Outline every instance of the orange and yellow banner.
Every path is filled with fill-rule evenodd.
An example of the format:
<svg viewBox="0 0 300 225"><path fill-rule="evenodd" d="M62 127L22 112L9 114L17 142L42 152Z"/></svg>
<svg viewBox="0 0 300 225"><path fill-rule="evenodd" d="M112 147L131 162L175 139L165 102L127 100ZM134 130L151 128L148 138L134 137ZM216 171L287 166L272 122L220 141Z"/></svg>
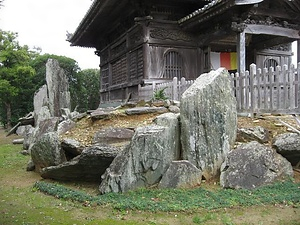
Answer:
<svg viewBox="0 0 300 225"><path fill-rule="evenodd" d="M212 69L217 69L220 67L224 67L228 70L236 70L237 68L237 53L235 52L211 52L211 57Z"/></svg>

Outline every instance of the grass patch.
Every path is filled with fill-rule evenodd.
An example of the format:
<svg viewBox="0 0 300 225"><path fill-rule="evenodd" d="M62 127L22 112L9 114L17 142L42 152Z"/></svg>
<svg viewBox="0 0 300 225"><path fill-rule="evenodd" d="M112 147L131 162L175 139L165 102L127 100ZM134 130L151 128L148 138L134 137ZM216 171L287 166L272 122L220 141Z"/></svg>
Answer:
<svg viewBox="0 0 300 225"><path fill-rule="evenodd" d="M110 205L114 208L120 210L140 210L157 212L155 211L186 211L195 210L200 208L212 210L210 209L228 208L236 206L248 206L270 204L283 204L291 205L295 207L299 207L300 197L299 184L290 181L286 182L279 182L269 186L262 187L252 191L244 190L239 190L223 189L212 191L200 188L190 190L176 189L164 189L160 190L152 189L139 189L134 191L130 191L126 193L112 193L96 196L89 195L84 192L74 190L58 184L41 181L35 183L34 188L47 194L60 199L76 201L81 203L103 205Z"/></svg>

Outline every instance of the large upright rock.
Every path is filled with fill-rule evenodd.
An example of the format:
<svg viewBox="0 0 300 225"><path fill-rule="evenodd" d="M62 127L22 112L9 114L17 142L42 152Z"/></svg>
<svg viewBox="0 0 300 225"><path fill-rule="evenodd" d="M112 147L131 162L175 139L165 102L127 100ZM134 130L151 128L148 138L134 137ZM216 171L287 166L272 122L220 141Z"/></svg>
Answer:
<svg viewBox="0 0 300 225"><path fill-rule="evenodd" d="M56 60L52 59L48 59L47 63L46 64L46 79L48 88L49 104L49 108L52 116L58 117L62 115L61 114L60 110L63 108L69 108L70 110L70 96L68 80L65 71L59 66L59 62Z"/></svg>
<svg viewBox="0 0 300 225"><path fill-rule="evenodd" d="M290 163L283 157L274 150L259 143L255 141L246 144L242 144L235 149L229 152L224 163L223 162L222 169L220 179L220 183L222 187L240 189L238 188L249 189L253 189L274 182L274 181L284 179L293 176L293 169Z"/></svg>
<svg viewBox="0 0 300 225"><path fill-rule="evenodd" d="M39 89L39 90L35 92L33 101L34 107L34 114L35 122L39 119L37 118L40 113L40 112L42 109L42 107L47 107L49 102L48 95L48 89L46 84Z"/></svg>
<svg viewBox="0 0 300 225"><path fill-rule="evenodd" d="M159 115L155 121L155 125L137 128L130 145L120 154L115 159L102 177L102 181L99 188L101 193L116 192L123 192L140 187L148 187L158 183L164 173L165 173L172 161L177 160L180 156L180 151L179 126L178 115L171 113Z"/></svg>
<svg viewBox="0 0 300 225"><path fill-rule="evenodd" d="M237 121L236 101L233 95L231 81L229 73L225 69L221 68L216 71L211 71L210 73L201 75L190 88L186 90L182 96L180 110L181 114L181 136L183 152L183 158L189 161L202 170L203 175L207 180L215 177L219 174L220 167L227 153L233 145L236 137Z"/></svg>

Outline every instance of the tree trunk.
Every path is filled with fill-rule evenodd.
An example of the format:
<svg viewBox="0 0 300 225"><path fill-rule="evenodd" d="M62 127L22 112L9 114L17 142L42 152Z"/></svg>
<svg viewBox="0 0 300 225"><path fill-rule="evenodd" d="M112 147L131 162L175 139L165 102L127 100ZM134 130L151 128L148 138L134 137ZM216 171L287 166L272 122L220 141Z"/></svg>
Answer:
<svg viewBox="0 0 300 225"><path fill-rule="evenodd" d="M7 129L11 129L12 128L11 121L11 114L12 116L11 108L11 104L9 102L5 102L6 112L7 121L6 126Z"/></svg>

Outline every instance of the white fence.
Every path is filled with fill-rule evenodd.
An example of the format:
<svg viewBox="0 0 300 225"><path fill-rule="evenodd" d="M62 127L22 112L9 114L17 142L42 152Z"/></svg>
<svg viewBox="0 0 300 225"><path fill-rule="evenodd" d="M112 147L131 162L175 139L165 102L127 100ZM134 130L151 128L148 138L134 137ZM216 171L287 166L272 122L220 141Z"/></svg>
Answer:
<svg viewBox="0 0 300 225"><path fill-rule="evenodd" d="M274 69L273 67L261 69L257 68L255 64L251 64L250 70L240 74L232 74L234 91L237 101L237 108L238 112L255 113L279 113L288 114L299 113L299 86L300 62L296 69L292 64L289 69L286 64L282 68L278 66Z"/></svg>
<svg viewBox="0 0 300 225"><path fill-rule="evenodd" d="M299 81L300 69L300 62L296 69L292 64L289 69L285 64L282 69L279 65L275 69L271 67L269 69L265 68L264 69L256 68L255 64L250 65L250 71L246 71L240 74L231 74L233 87L233 92L237 101L237 111L240 113L251 113L252 115L255 113L271 113L294 114L300 114L300 109L299 105L300 101L299 91L300 87ZM192 80L187 81L183 77L180 81L176 77L170 82L156 84L154 81L153 83L143 87L139 86L139 98L145 100L150 100L153 96L154 92L163 89L166 96L172 100L180 100L182 93L195 82Z"/></svg>
<svg viewBox="0 0 300 225"><path fill-rule="evenodd" d="M181 78L179 81L175 76L172 81L168 82L160 83L156 84L158 83L153 82L149 85L143 87L139 84L139 99L142 100L151 100L151 99L156 91L164 89L164 92L167 98L171 100L176 100L180 101L181 96L186 89L191 86L194 82L194 80L188 80L188 82L185 78Z"/></svg>

